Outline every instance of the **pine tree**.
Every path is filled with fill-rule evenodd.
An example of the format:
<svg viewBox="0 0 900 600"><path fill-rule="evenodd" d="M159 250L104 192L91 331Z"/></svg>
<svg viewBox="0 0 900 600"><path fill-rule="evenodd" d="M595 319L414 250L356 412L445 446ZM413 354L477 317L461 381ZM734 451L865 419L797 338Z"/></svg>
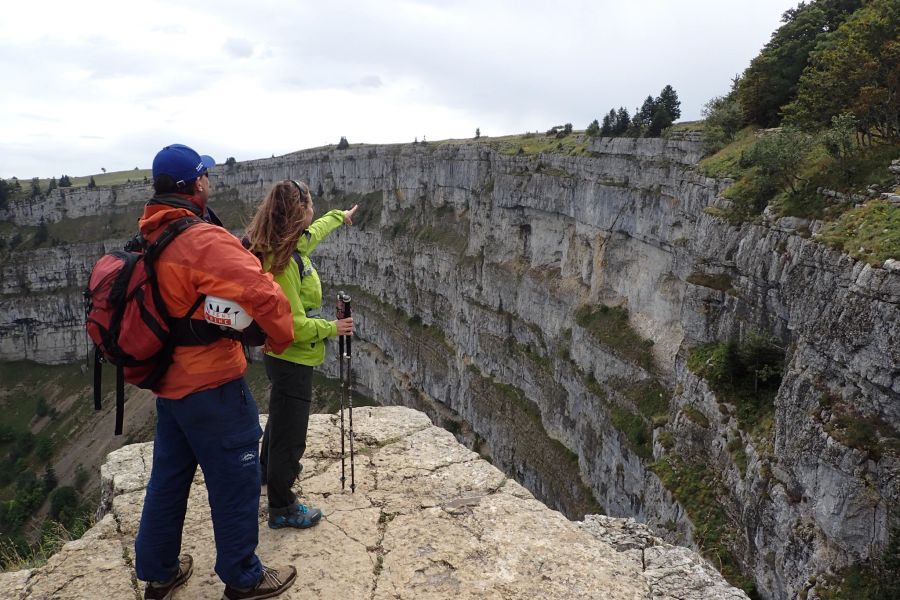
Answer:
<svg viewBox="0 0 900 600"><path fill-rule="evenodd" d="M661 91L659 96L656 100L657 105L663 106L672 118L672 122L676 121L681 117L680 104L677 93L671 85L666 85Z"/></svg>
<svg viewBox="0 0 900 600"><path fill-rule="evenodd" d="M620 107L616 113L614 123L612 134L617 136L625 134L628 130L631 124L631 118L628 111L625 107Z"/></svg>
<svg viewBox="0 0 900 600"><path fill-rule="evenodd" d="M3 210L7 208L9 200L12 194L12 187L5 179L0 179L0 210Z"/></svg>
<svg viewBox="0 0 900 600"><path fill-rule="evenodd" d="M616 114L615 109L610 109L609 113L604 116L602 125L600 131L601 136L607 137L615 135Z"/></svg>
<svg viewBox="0 0 900 600"><path fill-rule="evenodd" d="M633 133L637 136L644 135L649 128L656 110L656 101L652 96L648 95L641 107L637 109L632 121Z"/></svg>
<svg viewBox="0 0 900 600"><path fill-rule="evenodd" d="M672 117L665 106L658 104L647 128L646 135L648 137L659 137L664 129L670 126L673 122Z"/></svg>

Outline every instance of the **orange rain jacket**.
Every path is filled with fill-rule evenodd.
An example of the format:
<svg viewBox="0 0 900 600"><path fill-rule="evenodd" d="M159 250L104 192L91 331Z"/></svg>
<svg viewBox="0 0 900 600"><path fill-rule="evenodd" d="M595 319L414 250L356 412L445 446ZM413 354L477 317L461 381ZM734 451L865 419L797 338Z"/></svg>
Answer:
<svg viewBox="0 0 900 600"><path fill-rule="evenodd" d="M293 342L293 320L290 303L270 274L263 272L257 258L242 246L241 242L223 227L207 223L201 223L188 228L174 239L163 251L155 264L162 298L172 318L183 317L201 294L229 299L238 302L267 334L266 349L280 353ZM240 341L223 338L208 345L194 346L176 346L172 364L153 391L164 398L180 399L191 393L212 388L241 377L246 369L246 361ZM148 242L154 241L171 221L194 214L189 209L149 203L139 221L140 232ZM202 209L196 197L174 194L178 199L190 201ZM203 319L202 303L192 318Z"/></svg>

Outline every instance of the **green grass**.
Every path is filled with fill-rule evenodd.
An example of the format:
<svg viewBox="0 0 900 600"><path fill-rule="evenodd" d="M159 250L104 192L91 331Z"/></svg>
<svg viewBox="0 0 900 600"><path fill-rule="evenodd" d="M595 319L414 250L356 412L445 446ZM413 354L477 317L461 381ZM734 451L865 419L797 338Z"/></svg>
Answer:
<svg viewBox="0 0 900 600"><path fill-rule="evenodd" d="M894 180L887 168L892 158L900 155L900 145L886 147L890 150L889 158L883 157L875 150L865 151L868 157L859 168L865 171L865 176L851 177L860 182L852 184L845 180L835 180L840 169L830 157L822 160L807 168L803 175L807 183L797 187L796 191L782 190L771 193L769 204L776 215L828 221L834 221L856 206L857 201L850 199L837 199L824 196L817 191L821 187L851 196L860 192L870 185L877 185L882 189L890 189ZM749 180L755 182L760 182L761 178L757 177ZM729 189L728 198L732 195Z"/></svg>
<svg viewBox="0 0 900 600"><path fill-rule="evenodd" d="M636 406L640 414L648 419L652 419L668 415L669 401L672 392L653 377L636 382L630 382L620 379L610 382L627 398Z"/></svg>
<svg viewBox="0 0 900 600"><path fill-rule="evenodd" d="M0 562L7 564L25 564L35 561L39 564L49 556L44 550L53 546L53 535L34 544L26 539L20 528L45 501L48 490L43 486L43 478L53 456L93 413L93 367L82 373L81 368L84 363L56 366L41 365L28 361L18 361L11 363L0 363L0 455L2 462L4 484L0 489L0 499L14 517L0 535ZM115 370L108 367L103 370L104 405L109 406L114 395ZM78 514L88 515L95 510L96 500L81 496ZM65 411L59 410L60 403L71 397L73 403ZM35 496L34 480L41 483L41 496ZM31 435L34 443L24 443ZM67 518L78 516L70 512Z"/></svg>
<svg viewBox="0 0 900 600"><path fill-rule="evenodd" d="M595 339L612 350L619 356L649 371L654 370L654 361L651 349L653 345L652 340L645 340L629 325L627 308L621 307L612 307L604 305L586 305L579 308L576 312L576 322L591 333Z"/></svg>
<svg viewBox="0 0 900 600"><path fill-rule="evenodd" d="M821 600L895 600L900 597L900 529L894 529L891 533L888 544L882 553L828 576L821 582L817 581L814 589Z"/></svg>
<svg viewBox="0 0 900 600"><path fill-rule="evenodd" d="M877 461L886 453L900 455L900 433L887 422L878 416L867 416L859 413L851 403L844 401L840 396L825 392L820 399L818 410L812 415L823 423L823 428L834 439L848 447L867 452L872 459Z"/></svg>
<svg viewBox="0 0 900 600"><path fill-rule="evenodd" d="M600 384L592 373L584 375L583 381L587 390L598 399L605 401L608 399L608 394L605 387Z"/></svg>
<svg viewBox="0 0 900 600"><path fill-rule="evenodd" d="M726 218L733 224L755 220L768 205L776 215L834 221L853 209L854 201L835 200L820 194L817 190L823 188L851 195L874 184L881 189L891 189L895 180L887 167L900 153L900 143L894 142L859 148L848 158L838 161L829 155L821 143L815 144L799 170L793 190L763 174L746 158L758 139L755 131L745 127L731 144L700 162L698 172L709 177L728 177L736 180L722 195L734 205L716 215ZM863 252L861 260L869 260Z"/></svg>
<svg viewBox="0 0 900 600"><path fill-rule="evenodd" d="M663 132L663 135L674 133L701 132L705 130L705 121L701 120L697 121L689 121L679 122L672 125Z"/></svg>
<svg viewBox="0 0 900 600"><path fill-rule="evenodd" d="M689 463L677 457L668 456L653 463L649 467L660 479L663 484L675 497L688 513L694 525L694 539L703 554L717 566L729 583L746 591L752 598L756 593L755 585L751 578L741 572L739 564L729 547L737 533L726 511L723 500L727 495L719 476L706 465Z"/></svg>
<svg viewBox="0 0 900 600"><path fill-rule="evenodd" d="M338 191L332 194L314 195L315 210L318 215L324 214L330 210L335 209L345 210L350 208L354 205L359 205L353 221L353 227L366 230L379 228L384 196L384 190L378 190L367 193L349 193Z"/></svg>
<svg viewBox="0 0 900 600"><path fill-rule="evenodd" d="M738 468L742 477L745 475L747 466L747 457L744 444L738 432L731 431L726 447L726 448L735 464Z"/></svg>
<svg viewBox="0 0 900 600"><path fill-rule="evenodd" d="M696 285L709 288L728 293L733 289L733 285L731 276L725 273L719 274L709 274L695 271L687 277L687 282Z"/></svg>
<svg viewBox="0 0 900 600"><path fill-rule="evenodd" d="M710 425L708 418L701 412L693 406L683 406L682 411L688 419L704 429L708 429Z"/></svg>
<svg viewBox="0 0 900 600"><path fill-rule="evenodd" d="M564 137L548 136L543 133L530 133L492 138L481 137L479 142L490 146L502 154L531 156L545 153L572 156L581 156L587 154L587 144L588 140L584 135L574 132Z"/></svg>
<svg viewBox="0 0 900 600"><path fill-rule="evenodd" d="M462 255L468 244L469 218L464 215L456 215L453 207L449 205L444 205L435 209L425 210L421 208L406 207L388 214L385 233L388 238L392 240L405 237L426 244L439 246L448 250L454 255Z"/></svg>
<svg viewBox="0 0 900 600"><path fill-rule="evenodd" d="M94 508L92 507L73 519L73 524L69 528L58 522L50 520L45 520L41 528L40 535L36 543L29 545L18 535L15 539L0 533L0 570L7 572L12 572L24 569L34 569L42 566L69 541L80 539L86 531L94 525Z"/></svg>
<svg viewBox="0 0 900 600"><path fill-rule="evenodd" d="M82 363L56 366L41 365L30 361L23 361L0 362L0 381L4 382L0 390L0 423L20 430L24 429L35 414L35 408L39 397L47 399L52 404L55 400L74 395L83 396L85 405L92 409L93 365L84 373L80 372ZM103 389L108 391L113 389L115 372L113 368L108 367L103 370Z"/></svg>
<svg viewBox="0 0 900 600"><path fill-rule="evenodd" d="M651 428L641 416L621 407L613 406L610 410L611 420L614 426L625 435L628 447L638 456L646 461L652 459L652 435Z"/></svg>
<svg viewBox="0 0 900 600"><path fill-rule="evenodd" d="M135 169L130 170L110 172L105 173L101 172L93 175L77 176L69 175L72 186L65 188L59 188L64 190L85 187L89 184L92 176L97 187L108 187L130 183L151 182L152 174L150 169ZM26 197L30 195L32 178L18 178L22 191L19 197ZM38 178L40 188L45 194L48 190L51 178ZM55 177L58 184L60 177L64 174Z"/></svg>
<svg viewBox="0 0 900 600"><path fill-rule="evenodd" d="M852 208L839 217L835 222L829 224L816 238L823 243L847 253L854 258L878 266L888 258L900 259L900 207L881 200L873 200L858 208Z"/></svg>
<svg viewBox="0 0 900 600"><path fill-rule="evenodd" d="M560 511L573 520L582 520L585 514L602 513L604 509L597 502L590 487L582 479L577 455L563 444L549 436L543 425L540 409L518 387L486 377L473 365L468 365L467 370L471 395L479 400L470 407L474 414L468 417L474 423L491 423L491 436L490 447L493 463L510 472L524 473L527 480L558 484L531 490L537 498Z"/></svg>
<svg viewBox="0 0 900 600"><path fill-rule="evenodd" d="M150 183L152 179L152 171L149 169L142 170L137 168L125 171L110 172L76 177L70 176L72 187L86 187L93 176L95 185L99 187L107 187L129 183L144 182Z"/></svg>
<svg viewBox="0 0 900 600"><path fill-rule="evenodd" d="M900 142L889 142L856 149L855 153L842 163L837 161L826 153L822 146L816 147L810 157L810 162L801 175L809 180L808 188L814 190L820 187L845 192L862 189L873 184L883 188L891 188L895 182L895 176L889 172L888 167L900 154Z"/></svg>
<svg viewBox="0 0 900 600"><path fill-rule="evenodd" d="M737 133L734 141L714 154L701 160L698 166L698 173L708 177L738 177L746 170L739 165L742 155L750 149L757 139L754 130L748 127Z"/></svg>
<svg viewBox="0 0 900 600"><path fill-rule="evenodd" d="M760 443L765 443L771 433L771 425L774 412L774 399L781 382L781 365L784 355L782 350L763 341L759 341L742 347L729 343L705 344L692 349L688 357L688 368L706 381L720 402L726 402L732 405L741 430L749 433Z"/></svg>

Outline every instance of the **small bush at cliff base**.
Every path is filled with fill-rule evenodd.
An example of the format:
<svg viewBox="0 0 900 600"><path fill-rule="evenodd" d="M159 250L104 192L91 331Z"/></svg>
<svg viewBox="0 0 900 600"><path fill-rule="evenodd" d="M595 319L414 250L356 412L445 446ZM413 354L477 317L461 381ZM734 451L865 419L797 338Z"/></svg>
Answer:
<svg viewBox="0 0 900 600"><path fill-rule="evenodd" d="M694 539L703 554L712 561L729 583L746 591L751 598L758 598L754 582L749 577L742 573L738 562L730 549L730 545L737 532L727 513L723 499L728 495L718 475L705 465L690 463L676 457L665 457L648 466L655 473L663 484L686 510L695 527Z"/></svg>
<svg viewBox="0 0 900 600"><path fill-rule="evenodd" d="M741 430L753 433L774 411L774 398L781 383L784 355L784 350L765 338L751 335L743 345L729 342L699 346L692 351L688 359L688 368L706 381L720 400L734 405Z"/></svg>
<svg viewBox="0 0 900 600"><path fill-rule="evenodd" d="M889 542L881 556L871 557L866 561L852 566L842 572L815 586L814 590L821 600L841 600L851 598L858 600L895 600L900 597L900 529L893 529Z"/></svg>
<svg viewBox="0 0 900 600"><path fill-rule="evenodd" d="M585 305L576 311L576 322L587 330L598 340L624 359L631 361L648 371L654 370L654 362L652 351L653 342L642 338L631 326L629 322L628 310L623 307L600 305L589 306Z"/></svg>

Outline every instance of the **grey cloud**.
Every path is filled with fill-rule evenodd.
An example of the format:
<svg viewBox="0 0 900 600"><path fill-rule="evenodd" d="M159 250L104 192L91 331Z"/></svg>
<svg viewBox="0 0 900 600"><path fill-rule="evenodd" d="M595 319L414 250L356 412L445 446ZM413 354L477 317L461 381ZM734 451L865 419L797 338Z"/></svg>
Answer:
<svg viewBox="0 0 900 600"><path fill-rule="evenodd" d="M363 87L378 88L383 87L383 82L379 76L375 75L369 75L364 77L359 81L359 85Z"/></svg>
<svg viewBox="0 0 900 600"><path fill-rule="evenodd" d="M224 51L229 55L235 58L247 58L253 55L253 44L247 40L242 38L228 38L223 46Z"/></svg>

